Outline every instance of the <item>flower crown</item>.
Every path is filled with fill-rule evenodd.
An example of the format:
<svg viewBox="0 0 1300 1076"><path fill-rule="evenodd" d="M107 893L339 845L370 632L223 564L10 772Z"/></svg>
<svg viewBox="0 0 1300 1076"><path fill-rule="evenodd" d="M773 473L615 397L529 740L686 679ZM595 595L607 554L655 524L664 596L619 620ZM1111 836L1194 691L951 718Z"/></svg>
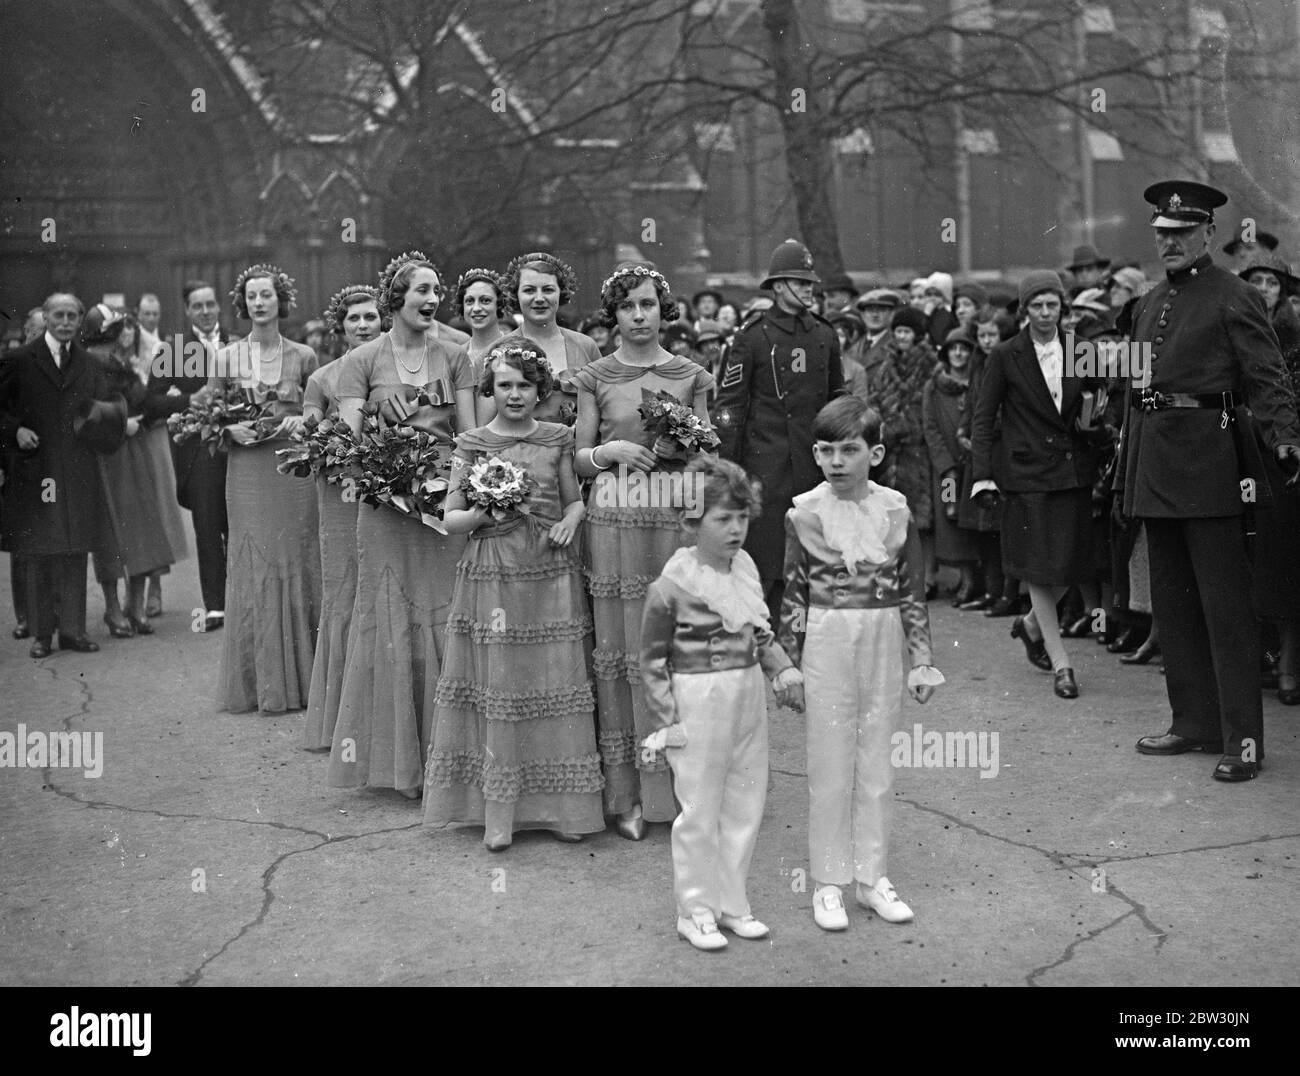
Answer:
<svg viewBox="0 0 1300 1076"><path fill-rule="evenodd" d="M295 307L297 295L294 279L276 265L265 263L260 263L247 267L236 279L234 287L229 294L237 314L243 306L246 317L246 301L244 297L244 289L249 279L266 278L272 279L278 297L281 293L287 295L287 302L279 312L282 316Z"/></svg>
<svg viewBox="0 0 1300 1076"><path fill-rule="evenodd" d="M332 296L322 316L325 323L326 331L335 334L343 334L343 322L350 304L346 301L358 295L363 295L368 299L378 302L379 294L378 289L370 285L355 284L346 286Z"/></svg>
<svg viewBox="0 0 1300 1076"><path fill-rule="evenodd" d="M538 370L554 380L553 370L548 360L542 352L535 346L509 345L495 348L490 352L487 362L489 366L495 361L513 357L522 360L529 356L535 358Z"/></svg>
<svg viewBox="0 0 1300 1076"><path fill-rule="evenodd" d="M642 265L634 265L618 268L602 283L601 290L602 301L606 299L613 284L625 277L642 277L656 282L662 286L665 296L671 294L670 286L664 276L656 270Z"/></svg>
<svg viewBox="0 0 1300 1076"><path fill-rule="evenodd" d="M378 303L381 315L394 313L387 305L393 282L398 272L405 266L414 262L424 262L433 266L441 281L442 274L436 267L435 263L423 252L419 250L411 250L395 256L386 266L379 276L379 294Z"/></svg>
<svg viewBox="0 0 1300 1076"><path fill-rule="evenodd" d="M477 280L485 280L493 285L500 294L502 290L502 280L500 274L493 270L484 268L471 268L461 274L457 282L457 290L467 287Z"/></svg>

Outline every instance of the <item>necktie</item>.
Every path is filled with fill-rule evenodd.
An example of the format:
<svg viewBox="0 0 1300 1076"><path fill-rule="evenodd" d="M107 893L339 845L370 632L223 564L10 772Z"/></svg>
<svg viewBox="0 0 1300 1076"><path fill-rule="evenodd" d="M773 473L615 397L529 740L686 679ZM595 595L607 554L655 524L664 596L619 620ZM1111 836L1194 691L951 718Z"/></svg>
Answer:
<svg viewBox="0 0 1300 1076"><path fill-rule="evenodd" d="M58 364L61 370L65 369L69 360L69 346L67 342L61 344Z"/></svg>

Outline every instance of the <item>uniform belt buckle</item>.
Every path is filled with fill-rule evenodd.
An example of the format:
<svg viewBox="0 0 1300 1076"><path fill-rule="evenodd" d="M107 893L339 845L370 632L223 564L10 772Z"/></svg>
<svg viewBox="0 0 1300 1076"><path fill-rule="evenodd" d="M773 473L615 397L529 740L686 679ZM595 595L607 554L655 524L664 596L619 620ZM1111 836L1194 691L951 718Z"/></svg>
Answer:
<svg viewBox="0 0 1300 1076"><path fill-rule="evenodd" d="M1157 411L1166 406L1168 402L1166 398L1161 392L1147 388L1142 390L1142 394L1140 400L1142 410L1149 412Z"/></svg>

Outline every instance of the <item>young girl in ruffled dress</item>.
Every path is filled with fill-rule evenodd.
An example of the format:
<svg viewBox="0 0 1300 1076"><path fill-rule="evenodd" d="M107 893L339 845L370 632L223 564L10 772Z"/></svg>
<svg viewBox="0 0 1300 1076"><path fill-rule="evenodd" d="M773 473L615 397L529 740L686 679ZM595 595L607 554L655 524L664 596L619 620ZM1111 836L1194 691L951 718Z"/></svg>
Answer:
<svg viewBox="0 0 1300 1076"><path fill-rule="evenodd" d="M480 390L496 402L493 420L458 437L443 523L450 533L470 533L469 545L457 568L442 671L436 690L433 736L427 759L424 804L425 825L483 824L485 845L496 852L509 846L515 831L544 828L567 842L604 829L601 762L595 735L594 698L587 668L591 630L577 541L584 508L573 466L574 432L565 425L534 420L533 411L554 389L554 375L537 347L526 344L496 347L488 357ZM499 460L523 469L531 489L520 511L490 513L461 490L477 464Z"/></svg>

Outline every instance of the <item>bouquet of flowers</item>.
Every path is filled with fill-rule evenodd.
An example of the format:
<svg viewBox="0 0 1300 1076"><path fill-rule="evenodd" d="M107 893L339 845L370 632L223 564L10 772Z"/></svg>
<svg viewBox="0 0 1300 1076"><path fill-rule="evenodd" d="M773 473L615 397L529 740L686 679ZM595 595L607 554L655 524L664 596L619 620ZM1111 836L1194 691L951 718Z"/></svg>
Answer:
<svg viewBox="0 0 1300 1076"><path fill-rule="evenodd" d="M358 499L375 507L386 505L442 533L442 505L449 487L450 452L429 434L405 425L392 426L381 423L372 404L363 409L362 428L357 436L335 434L325 449L328 482L341 485Z"/></svg>
<svg viewBox="0 0 1300 1076"><path fill-rule="evenodd" d="M323 471L331 473L337 470L341 459L350 452L353 439L349 427L336 418L327 417L319 419L312 416L290 435L291 447L277 450L276 455L284 458L276 465L280 474L301 477L313 476Z"/></svg>
<svg viewBox="0 0 1300 1076"><path fill-rule="evenodd" d="M197 436L213 456L218 451L228 450L231 440L228 427L238 423L251 423L256 435L255 443L270 439L281 420L271 414L271 404L275 398L273 393L260 405L250 390L233 385L218 390L206 385L193 394L187 409L167 417L167 428L175 442L182 443Z"/></svg>
<svg viewBox="0 0 1300 1076"><path fill-rule="evenodd" d="M485 509L496 522L504 521L513 513L528 515L531 507L524 502L536 486L522 468L495 455L473 465L461 482L460 489L470 504Z"/></svg>
<svg viewBox="0 0 1300 1076"><path fill-rule="evenodd" d="M700 451L711 451L720 447L720 440L710 427L689 407L667 392L642 389L642 402L638 409L644 430L657 434L652 449L657 456L664 459L680 458L685 454Z"/></svg>

